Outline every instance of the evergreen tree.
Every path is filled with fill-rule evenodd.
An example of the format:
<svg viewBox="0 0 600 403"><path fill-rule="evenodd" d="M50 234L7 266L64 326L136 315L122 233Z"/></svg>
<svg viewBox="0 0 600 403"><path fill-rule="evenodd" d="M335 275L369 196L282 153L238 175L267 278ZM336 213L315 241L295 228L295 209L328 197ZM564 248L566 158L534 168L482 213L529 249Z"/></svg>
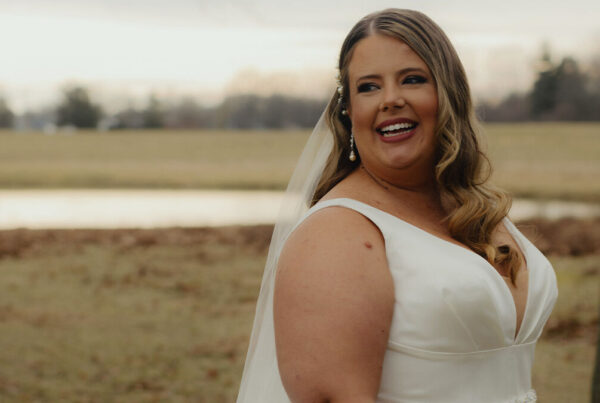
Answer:
<svg viewBox="0 0 600 403"><path fill-rule="evenodd" d="M549 50L545 47L540 62L540 71L532 91L530 99L531 104L531 113L534 118L540 118L549 113L553 110L556 104L556 97L558 86L556 67L552 64L551 57Z"/></svg>
<svg viewBox="0 0 600 403"><path fill-rule="evenodd" d="M100 107L92 103L86 89L82 87L73 87L65 90L63 94L63 100L57 109L57 124L61 126L64 125L72 125L79 128L95 128L103 114Z"/></svg>
<svg viewBox="0 0 600 403"><path fill-rule="evenodd" d="M10 128L13 126L14 118L14 114L9 107L6 102L4 98L0 98L0 128Z"/></svg>
<svg viewBox="0 0 600 403"><path fill-rule="evenodd" d="M151 95L149 99L148 104L146 108L143 112L143 126L146 128L160 128L164 127L164 113L160 102L155 95Z"/></svg>
<svg viewBox="0 0 600 403"><path fill-rule="evenodd" d="M596 109L598 95L590 91L592 82L588 75L581 72L575 59L566 56L557 66L551 63L549 52L545 51L540 62L541 68L530 96L531 115L534 119L543 120L592 120L598 115Z"/></svg>
<svg viewBox="0 0 600 403"><path fill-rule="evenodd" d="M558 120L587 120L590 116L589 103L590 97L586 88L587 77L580 72L577 62L572 58L568 57L563 59L561 63L556 69L557 85L555 105L553 113L553 119Z"/></svg>

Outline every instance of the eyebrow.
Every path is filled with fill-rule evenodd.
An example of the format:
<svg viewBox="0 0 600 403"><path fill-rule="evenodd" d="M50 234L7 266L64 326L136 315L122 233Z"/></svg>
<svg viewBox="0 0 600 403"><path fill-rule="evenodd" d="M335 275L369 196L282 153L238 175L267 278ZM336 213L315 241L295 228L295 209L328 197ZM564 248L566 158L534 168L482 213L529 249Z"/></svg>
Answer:
<svg viewBox="0 0 600 403"><path fill-rule="evenodd" d="M403 69L396 72L397 75L403 75L410 72L414 72L416 71L424 73L422 74L427 74L427 73L424 69L417 67L408 67ZM365 79L380 79L382 75L374 74L370 74L363 76L359 77L356 81L357 83L362 80Z"/></svg>

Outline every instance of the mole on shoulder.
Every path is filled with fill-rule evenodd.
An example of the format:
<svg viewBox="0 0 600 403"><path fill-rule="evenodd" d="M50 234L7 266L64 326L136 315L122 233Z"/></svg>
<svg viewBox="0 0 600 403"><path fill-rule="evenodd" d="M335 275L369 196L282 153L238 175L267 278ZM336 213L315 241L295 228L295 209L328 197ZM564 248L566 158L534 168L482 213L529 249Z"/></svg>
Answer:
<svg viewBox="0 0 600 403"><path fill-rule="evenodd" d="M372 244L368 241L365 241L364 244L366 248L370 249L372 248Z"/></svg>

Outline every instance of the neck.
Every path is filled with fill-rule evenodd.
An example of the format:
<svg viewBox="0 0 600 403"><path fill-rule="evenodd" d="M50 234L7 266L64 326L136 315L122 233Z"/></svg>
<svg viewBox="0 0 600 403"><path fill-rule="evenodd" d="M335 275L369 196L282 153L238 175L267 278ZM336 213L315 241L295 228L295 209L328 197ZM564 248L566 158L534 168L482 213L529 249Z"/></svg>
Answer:
<svg viewBox="0 0 600 403"><path fill-rule="evenodd" d="M361 163L360 170L366 178L387 193L391 204L401 203L414 212L421 211L425 211L429 214L434 211L441 217L445 216L445 211L442 205L440 194L435 181L430 181L419 184L400 185L389 181L376 175L363 165Z"/></svg>
<svg viewBox="0 0 600 403"><path fill-rule="evenodd" d="M425 180L418 183L397 184L375 174L362 164L361 163L360 169L374 182L386 190L387 192L405 195L411 193L439 197L439 193L434 179Z"/></svg>

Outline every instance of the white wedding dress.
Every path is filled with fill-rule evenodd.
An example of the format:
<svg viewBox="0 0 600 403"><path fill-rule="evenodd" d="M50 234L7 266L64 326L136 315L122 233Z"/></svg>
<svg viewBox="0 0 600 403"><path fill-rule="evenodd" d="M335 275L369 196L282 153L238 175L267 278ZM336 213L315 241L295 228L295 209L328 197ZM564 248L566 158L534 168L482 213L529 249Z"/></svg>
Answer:
<svg viewBox="0 0 600 403"><path fill-rule="evenodd" d="M380 387L376 402L467 403L535 402L536 396L531 384L531 373L536 342L554 306L558 293L555 273L549 262L534 245L523 236L507 217L503 222L522 251L526 260L529 279L525 313L516 339L517 317L514 299L505 281L493 266L477 254L433 235L394 216L356 200L341 198L318 203L305 213L300 222L315 211L332 206L341 206L352 209L369 218L383 234L388 263L395 285L395 304L387 350L385 354ZM250 377L247 391L253 388L262 390L258 402L288 402L275 363L270 370L270 374L255 374L254 380ZM269 322L264 331L273 332L272 314L264 319Z"/></svg>

